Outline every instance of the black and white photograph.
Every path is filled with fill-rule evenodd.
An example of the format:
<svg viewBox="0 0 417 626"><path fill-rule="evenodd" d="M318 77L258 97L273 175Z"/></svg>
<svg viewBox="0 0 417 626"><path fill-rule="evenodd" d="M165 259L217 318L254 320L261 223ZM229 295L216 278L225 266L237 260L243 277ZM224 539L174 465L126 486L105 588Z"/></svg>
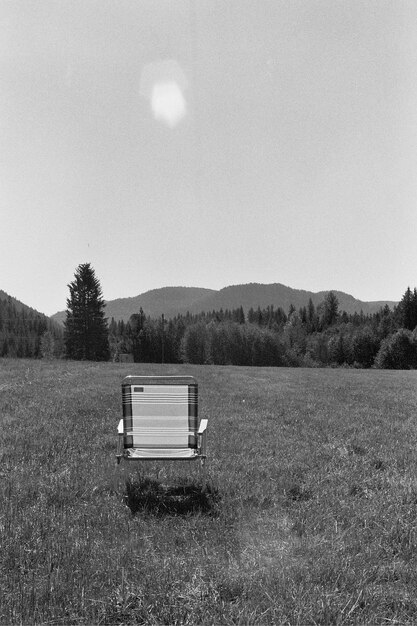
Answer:
<svg viewBox="0 0 417 626"><path fill-rule="evenodd" d="M0 0L0 625L105 626L139 624L198 625L409 625L417 623L417 6L414 0Z"/></svg>

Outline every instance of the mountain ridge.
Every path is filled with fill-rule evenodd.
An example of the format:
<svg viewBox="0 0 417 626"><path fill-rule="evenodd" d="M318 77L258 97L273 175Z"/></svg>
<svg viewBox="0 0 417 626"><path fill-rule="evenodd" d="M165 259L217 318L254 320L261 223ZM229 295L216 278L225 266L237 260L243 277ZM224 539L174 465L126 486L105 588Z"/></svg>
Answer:
<svg viewBox="0 0 417 626"><path fill-rule="evenodd" d="M15 306L18 311L23 311L32 312L38 315L41 315L45 317L50 317L45 314L22 302L16 298L10 295L5 291L0 289L0 300L6 300L10 299L11 303Z"/></svg>
<svg viewBox="0 0 417 626"><path fill-rule="evenodd" d="M268 306L281 307L287 313L291 303L297 309L308 304L310 297L315 306L321 303L328 292L333 291L339 301L339 310L344 311L351 314L362 311L365 315L377 312L387 304L392 309L398 302L389 300L375 301L362 301L347 293L333 289L325 291L313 292L307 290L291 288L280 283L245 283L225 287L219 290L195 287L164 287L150 290L136 296L117 299L106 301L106 317L126 321L141 308L147 316L158 317L164 314L167 319L176 315L189 312L195 314L223 309L235 309L242 306L246 314L250 308L264 308ZM50 317L56 321L63 323L65 319L65 311L59 311Z"/></svg>

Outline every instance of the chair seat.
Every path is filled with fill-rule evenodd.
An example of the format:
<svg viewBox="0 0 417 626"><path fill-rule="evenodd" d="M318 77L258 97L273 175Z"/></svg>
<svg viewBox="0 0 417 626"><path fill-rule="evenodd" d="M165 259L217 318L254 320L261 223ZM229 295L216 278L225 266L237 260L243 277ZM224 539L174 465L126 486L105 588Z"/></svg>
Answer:
<svg viewBox="0 0 417 626"><path fill-rule="evenodd" d="M130 448L125 450L125 458L129 460L130 459L180 459L193 458L198 456L197 450L192 448L171 448L167 449L149 448Z"/></svg>

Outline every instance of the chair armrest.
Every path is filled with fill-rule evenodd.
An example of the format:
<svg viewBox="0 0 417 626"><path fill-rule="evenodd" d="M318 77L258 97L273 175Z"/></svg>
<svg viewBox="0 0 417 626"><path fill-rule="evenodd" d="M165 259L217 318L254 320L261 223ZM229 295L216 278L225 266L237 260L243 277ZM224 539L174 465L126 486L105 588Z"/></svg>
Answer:
<svg viewBox="0 0 417 626"><path fill-rule="evenodd" d="M123 420L122 418L119 422L118 427L118 433L117 452L116 454L117 464L119 464L123 454L124 438L124 427Z"/></svg>
<svg viewBox="0 0 417 626"><path fill-rule="evenodd" d="M206 440L207 439L206 435L206 431L208 423L208 419L201 419L200 424L198 432L198 447L200 456L201 456L204 460L206 456L206 449L207 445Z"/></svg>

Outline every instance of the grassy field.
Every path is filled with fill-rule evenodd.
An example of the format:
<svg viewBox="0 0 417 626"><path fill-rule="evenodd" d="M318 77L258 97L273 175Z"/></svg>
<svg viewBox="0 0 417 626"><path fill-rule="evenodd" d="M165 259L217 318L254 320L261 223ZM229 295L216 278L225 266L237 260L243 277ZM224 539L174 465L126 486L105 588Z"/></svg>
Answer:
<svg viewBox="0 0 417 626"><path fill-rule="evenodd" d="M0 507L1 568L0 579L0 624L212 624L293 624L416 623L417 614L417 371L397 371L98 364L90 363L0 360L0 418L1 422ZM115 468L116 428L121 415L121 379L131 374L193 374L199 382L200 414L209 419L207 489L203 494L198 464L173 463L165 470L154 464L142 465L142 474L133 466Z"/></svg>

